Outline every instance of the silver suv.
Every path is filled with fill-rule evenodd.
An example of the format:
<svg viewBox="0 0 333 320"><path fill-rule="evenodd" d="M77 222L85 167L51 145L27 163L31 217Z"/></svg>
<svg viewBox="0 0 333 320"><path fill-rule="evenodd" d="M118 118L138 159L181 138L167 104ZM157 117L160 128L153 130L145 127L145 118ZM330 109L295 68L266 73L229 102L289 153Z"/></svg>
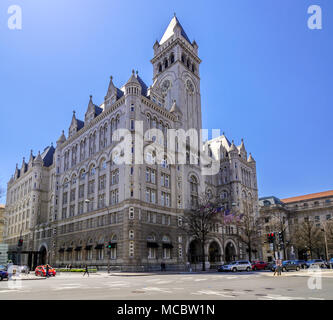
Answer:
<svg viewBox="0 0 333 320"><path fill-rule="evenodd" d="M248 272L252 270L252 266L250 262L246 260L242 260L240 261L234 261L227 264L221 266L221 267L217 270L221 272L226 271L230 271L234 272L241 271L246 271Z"/></svg>
<svg viewBox="0 0 333 320"><path fill-rule="evenodd" d="M326 266L326 264L324 260L320 259L312 259L314 260L310 260L306 262L307 268L319 268L317 267L321 268L325 268Z"/></svg>

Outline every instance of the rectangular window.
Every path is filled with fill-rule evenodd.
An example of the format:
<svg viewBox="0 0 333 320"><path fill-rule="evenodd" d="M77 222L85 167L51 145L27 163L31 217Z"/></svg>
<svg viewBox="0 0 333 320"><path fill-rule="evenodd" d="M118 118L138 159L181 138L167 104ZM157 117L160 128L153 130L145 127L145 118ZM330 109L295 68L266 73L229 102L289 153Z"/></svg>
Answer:
<svg viewBox="0 0 333 320"><path fill-rule="evenodd" d="M165 195L165 204L168 208L170 205L170 196L167 192Z"/></svg>
<svg viewBox="0 0 333 320"><path fill-rule="evenodd" d="M148 259L155 259L156 257L156 248L148 248Z"/></svg>
<svg viewBox="0 0 333 320"><path fill-rule="evenodd" d="M156 203L156 192L153 190L151 190L151 203Z"/></svg>
<svg viewBox="0 0 333 320"><path fill-rule="evenodd" d="M79 198L83 198L84 196L84 185L80 185L79 188Z"/></svg>

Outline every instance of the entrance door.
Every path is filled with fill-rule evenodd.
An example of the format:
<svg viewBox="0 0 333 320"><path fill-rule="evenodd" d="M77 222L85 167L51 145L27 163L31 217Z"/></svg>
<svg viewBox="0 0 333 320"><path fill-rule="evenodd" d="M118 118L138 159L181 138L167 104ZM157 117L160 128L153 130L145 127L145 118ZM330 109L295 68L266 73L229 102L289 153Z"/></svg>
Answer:
<svg viewBox="0 0 333 320"><path fill-rule="evenodd" d="M236 250L232 242L230 242L226 245L225 252L225 258L226 262L235 261L236 257Z"/></svg>
<svg viewBox="0 0 333 320"><path fill-rule="evenodd" d="M47 251L45 247L46 246L42 246L39 252L39 265L45 265L46 263Z"/></svg>

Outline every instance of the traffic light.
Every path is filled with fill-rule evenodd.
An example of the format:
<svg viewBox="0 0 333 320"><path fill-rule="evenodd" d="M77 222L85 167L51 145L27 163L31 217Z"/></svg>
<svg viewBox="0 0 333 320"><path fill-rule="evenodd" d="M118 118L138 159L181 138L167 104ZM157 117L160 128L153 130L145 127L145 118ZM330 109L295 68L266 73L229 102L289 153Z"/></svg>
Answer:
<svg viewBox="0 0 333 320"><path fill-rule="evenodd" d="M112 247L111 241L110 243L109 241L106 247L106 248L111 249Z"/></svg>
<svg viewBox="0 0 333 320"><path fill-rule="evenodd" d="M284 241L283 236L283 232L279 232L278 235L279 243L283 243Z"/></svg>
<svg viewBox="0 0 333 320"><path fill-rule="evenodd" d="M18 242L18 247L22 247L23 243L23 239L19 239Z"/></svg>
<svg viewBox="0 0 333 320"><path fill-rule="evenodd" d="M275 238L275 234L273 233L269 233L267 236L268 242L270 243L274 243Z"/></svg>

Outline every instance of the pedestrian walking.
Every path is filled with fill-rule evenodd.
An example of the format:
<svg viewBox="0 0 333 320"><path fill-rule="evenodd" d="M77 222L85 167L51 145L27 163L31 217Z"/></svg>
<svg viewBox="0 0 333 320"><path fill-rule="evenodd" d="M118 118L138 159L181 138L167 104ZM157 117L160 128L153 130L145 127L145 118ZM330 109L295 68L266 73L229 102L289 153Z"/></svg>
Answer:
<svg viewBox="0 0 333 320"><path fill-rule="evenodd" d="M49 265L46 265L46 278L50 277L49 276Z"/></svg>
<svg viewBox="0 0 333 320"><path fill-rule="evenodd" d="M277 276L281 276L282 265L282 261L281 259L277 259L276 261L276 265L274 273L274 277L277 273Z"/></svg>
<svg viewBox="0 0 333 320"><path fill-rule="evenodd" d="M83 277L86 273L87 274L89 278L89 274L88 267L86 264L85 269L85 271L83 275Z"/></svg>

